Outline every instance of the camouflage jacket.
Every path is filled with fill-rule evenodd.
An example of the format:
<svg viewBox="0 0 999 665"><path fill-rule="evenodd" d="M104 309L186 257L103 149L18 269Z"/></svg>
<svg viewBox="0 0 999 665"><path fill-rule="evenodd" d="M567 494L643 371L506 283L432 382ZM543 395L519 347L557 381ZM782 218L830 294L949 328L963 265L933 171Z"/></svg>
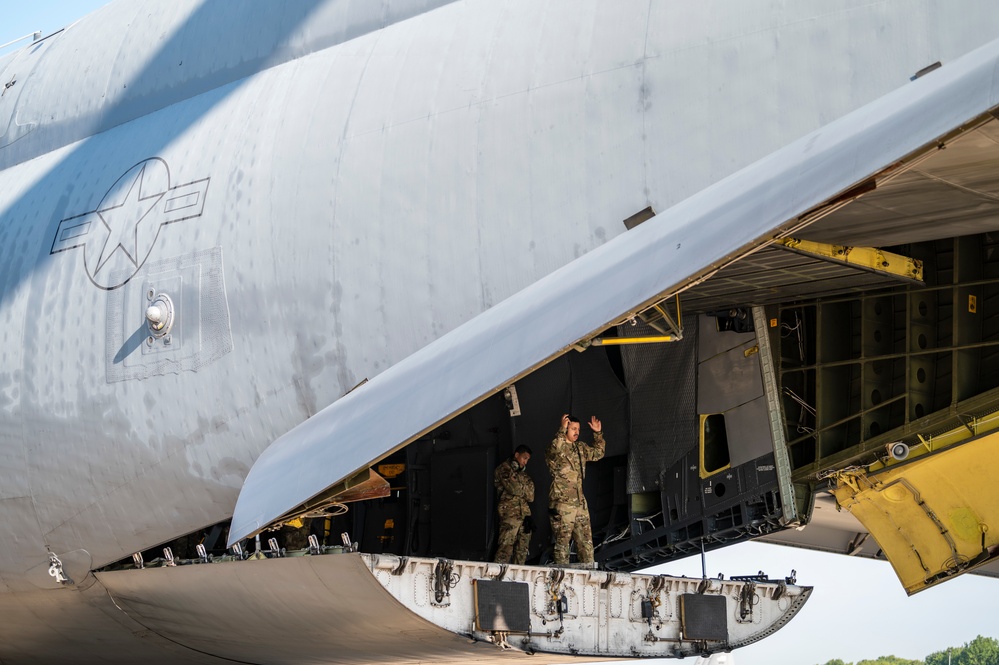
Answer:
<svg viewBox="0 0 999 665"><path fill-rule="evenodd" d="M499 494L498 513L503 518L522 518L531 514L529 503L534 500L534 483L530 476L519 465L512 457L499 465L494 472L494 484Z"/></svg>
<svg viewBox="0 0 999 665"><path fill-rule="evenodd" d="M567 441L565 428L560 428L555 438L548 447L546 454L546 461L552 480L549 492L549 505L554 506L561 503L573 503L584 506L585 502L582 487L582 481L585 476L585 462L600 460L604 455L606 446L603 432L594 432L594 441L592 446L578 439L575 443Z"/></svg>

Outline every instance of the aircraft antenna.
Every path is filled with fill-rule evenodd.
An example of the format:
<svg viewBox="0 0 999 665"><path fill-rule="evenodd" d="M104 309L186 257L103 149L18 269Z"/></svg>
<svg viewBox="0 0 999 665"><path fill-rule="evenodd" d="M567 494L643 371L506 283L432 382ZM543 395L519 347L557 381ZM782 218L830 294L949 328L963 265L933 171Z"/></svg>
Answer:
<svg viewBox="0 0 999 665"><path fill-rule="evenodd" d="M20 37L0 46L0 49L2 49L12 45L23 40L30 38L34 41L37 41L41 36L41 31L36 31Z"/></svg>

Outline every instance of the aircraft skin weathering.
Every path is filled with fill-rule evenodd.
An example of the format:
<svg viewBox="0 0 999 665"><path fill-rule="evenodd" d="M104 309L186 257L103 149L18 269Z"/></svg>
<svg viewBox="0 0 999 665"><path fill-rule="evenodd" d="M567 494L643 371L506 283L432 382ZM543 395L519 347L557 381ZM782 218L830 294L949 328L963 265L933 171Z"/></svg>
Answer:
<svg viewBox="0 0 999 665"><path fill-rule="evenodd" d="M886 496L926 523L894 549L941 552L942 561L891 560L911 593L991 561L989 492L960 498L964 541L940 542L941 508L918 508L922 495L953 499L955 492L919 492L905 470L909 451L923 470L959 447L983 473L994 467L987 417L997 387L967 369L992 359L992 301L990 193L999 15L984 1L910 3L664 3L641 1L332 0L305 3L114 2L69 27L0 57L5 87L0 111L0 662L478 662L694 655L746 645L785 625L809 595L791 579L681 580L636 574L646 566L753 536L876 557L853 521L850 547L820 521L824 500L867 506ZM491 469L522 439L540 453L565 409L597 411L607 427L608 455L587 480L601 570L547 568L545 505L527 567L490 565ZM333 552L339 529L309 555L277 556L268 528L319 513L358 539ZM969 201L916 225L891 194L902 187L924 207L939 199L944 170ZM883 324L905 349L830 344L856 311L857 329ZM150 554L219 526L218 552L179 554L180 566L149 562ZM737 271L762 256L781 279L755 292ZM660 347L615 345L638 335L673 339ZM258 537L270 559L242 561ZM951 293L964 318L943 319ZM884 494L878 464L889 469L894 489ZM895 304L895 318L873 313L881 302ZM797 417L795 397L819 414ZM899 227L871 215L891 209ZM800 339L801 367L787 360ZM543 463L528 467L543 488ZM894 361L887 380L874 365Z"/></svg>

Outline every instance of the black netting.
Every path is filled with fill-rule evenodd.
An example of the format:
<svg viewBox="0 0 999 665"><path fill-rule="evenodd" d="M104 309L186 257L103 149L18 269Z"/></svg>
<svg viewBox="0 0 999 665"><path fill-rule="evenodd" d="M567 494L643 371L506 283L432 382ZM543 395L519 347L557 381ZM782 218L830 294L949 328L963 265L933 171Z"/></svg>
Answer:
<svg viewBox="0 0 999 665"><path fill-rule="evenodd" d="M697 319L692 316L685 321L684 339L678 342L659 344L645 344L622 347L622 359L626 378L630 391L630 445L627 489L629 493L658 491L661 474L697 444L696 383L696 359ZM654 329L640 323L635 326L626 325L619 327L619 334L626 336L659 335Z"/></svg>

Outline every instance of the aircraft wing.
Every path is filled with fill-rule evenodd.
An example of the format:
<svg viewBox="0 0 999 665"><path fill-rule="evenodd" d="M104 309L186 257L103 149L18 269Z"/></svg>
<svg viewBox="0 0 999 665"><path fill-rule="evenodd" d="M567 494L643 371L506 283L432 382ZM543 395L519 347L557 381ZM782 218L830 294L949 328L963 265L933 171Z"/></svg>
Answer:
<svg viewBox="0 0 999 665"><path fill-rule="evenodd" d="M299 510L314 498L441 423L611 325L622 322L659 300L697 285L721 269L799 230L864 190L864 184L896 174L966 130L987 122L999 102L999 41L995 41L810 134L695 195L558 270L396 364L273 442L258 459L247 477L234 512L229 539L230 545Z"/></svg>

